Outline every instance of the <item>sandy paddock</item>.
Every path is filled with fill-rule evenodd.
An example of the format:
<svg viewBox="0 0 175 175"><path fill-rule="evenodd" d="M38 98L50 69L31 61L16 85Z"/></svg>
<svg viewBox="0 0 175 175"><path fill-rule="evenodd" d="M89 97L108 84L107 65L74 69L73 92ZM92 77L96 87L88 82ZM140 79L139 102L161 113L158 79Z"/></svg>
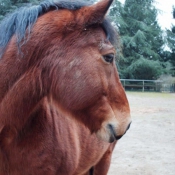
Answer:
<svg viewBox="0 0 175 175"><path fill-rule="evenodd" d="M127 133L117 144L114 151L110 168L108 175L175 175L175 94L155 93L148 93L128 92L127 94L131 109L132 121L133 121L130 129Z"/></svg>

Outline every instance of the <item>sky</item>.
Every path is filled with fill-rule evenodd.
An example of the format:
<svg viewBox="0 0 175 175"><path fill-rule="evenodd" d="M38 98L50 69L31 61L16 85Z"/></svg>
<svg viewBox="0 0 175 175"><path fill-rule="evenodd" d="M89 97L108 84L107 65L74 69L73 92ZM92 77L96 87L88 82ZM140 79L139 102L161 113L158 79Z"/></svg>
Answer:
<svg viewBox="0 0 175 175"><path fill-rule="evenodd" d="M160 11L157 18L158 20L158 22L160 26L163 30L168 29L170 29L172 25L175 25L175 19L173 19L172 12L172 8L173 4L175 7L175 0L155 0L155 3L154 4L156 8ZM123 3L126 1L124 0L118 0Z"/></svg>

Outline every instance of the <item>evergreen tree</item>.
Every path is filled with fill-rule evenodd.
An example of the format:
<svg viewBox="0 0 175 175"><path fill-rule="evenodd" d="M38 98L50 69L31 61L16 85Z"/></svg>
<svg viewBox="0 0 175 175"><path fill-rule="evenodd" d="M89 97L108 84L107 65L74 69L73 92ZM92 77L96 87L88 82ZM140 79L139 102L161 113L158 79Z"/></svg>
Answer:
<svg viewBox="0 0 175 175"><path fill-rule="evenodd" d="M172 66L172 71L171 73L174 77L175 75L175 26L172 26L171 30L167 29L169 30L166 30L167 38L167 44L171 51L172 52L167 51L166 59L169 60L173 67ZM175 9L173 6L173 16L175 19Z"/></svg>
<svg viewBox="0 0 175 175"><path fill-rule="evenodd" d="M162 36L162 32L156 20L157 16L157 11L153 5L153 0L126 0L123 8L117 0L116 8L114 4L111 14L112 18L116 18L115 23L119 22L117 25L119 30L122 42L123 48L123 56L120 57L119 66L119 70L121 78L125 78L148 79L157 79L163 72L167 66L164 62L160 55L162 51L163 41ZM117 11L117 7L119 12L115 14L113 11Z"/></svg>
<svg viewBox="0 0 175 175"><path fill-rule="evenodd" d="M6 14L11 12L22 6L24 6L33 4L37 4L42 0L0 0L0 20L2 20Z"/></svg>

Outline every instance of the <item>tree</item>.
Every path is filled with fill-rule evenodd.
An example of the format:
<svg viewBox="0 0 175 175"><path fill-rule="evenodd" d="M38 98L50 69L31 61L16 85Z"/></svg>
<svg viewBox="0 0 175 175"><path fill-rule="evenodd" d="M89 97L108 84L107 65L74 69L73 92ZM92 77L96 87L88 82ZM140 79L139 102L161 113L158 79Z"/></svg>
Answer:
<svg viewBox="0 0 175 175"><path fill-rule="evenodd" d="M11 12L22 6L24 6L33 4L37 4L42 0L0 0L0 20L2 20L6 14Z"/></svg>
<svg viewBox="0 0 175 175"><path fill-rule="evenodd" d="M124 6L123 6L117 1L112 10L111 15L114 20L115 17L115 22L119 30L123 47L123 56L120 57L119 66L119 70L121 78L127 78L150 79L156 79L166 70L167 66L161 56L162 49L163 43L162 32L157 22L157 11L153 5L153 0L126 0ZM113 11L118 8L118 13L115 14ZM149 75L148 73L149 70Z"/></svg>
<svg viewBox="0 0 175 175"><path fill-rule="evenodd" d="M165 56L168 61L172 64L171 74L174 76L175 76L175 26L171 26L173 27L171 29L167 29L166 31L167 39L167 44L170 49L171 50L166 52L167 55ZM173 7L173 15L172 15L175 19L175 7Z"/></svg>

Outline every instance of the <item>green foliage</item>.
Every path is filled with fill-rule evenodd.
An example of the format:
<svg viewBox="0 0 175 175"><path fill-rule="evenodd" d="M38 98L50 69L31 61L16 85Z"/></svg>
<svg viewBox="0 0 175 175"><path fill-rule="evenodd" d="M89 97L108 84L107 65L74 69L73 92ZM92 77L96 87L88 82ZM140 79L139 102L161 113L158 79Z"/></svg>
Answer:
<svg viewBox="0 0 175 175"><path fill-rule="evenodd" d="M159 62L160 61L155 61L149 60L142 58L140 58L131 65L128 67L127 68L127 78L136 79L156 79L163 73L162 70L161 66Z"/></svg>
<svg viewBox="0 0 175 175"><path fill-rule="evenodd" d="M167 33L167 41L168 47L172 50L170 51L175 52L175 26L171 28L173 29L172 30L168 30L166 31Z"/></svg>
<svg viewBox="0 0 175 175"><path fill-rule="evenodd" d="M42 0L0 0L0 20L2 20L6 14L13 12L13 11L22 6L24 6L33 4L37 4Z"/></svg>
<svg viewBox="0 0 175 175"><path fill-rule="evenodd" d="M171 30L167 29L166 32L166 43L170 50L171 51L167 51L166 54L164 51L163 55L164 53L164 58L170 62L172 66L171 69L171 75L175 76L175 26L172 26ZM173 6L173 16L175 19L175 9Z"/></svg>
<svg viewBox="0 0 175 175"><path fill-rule="evenodd" d="M123 6L120 2L116 1L115 2L111 10L110 15L118 28L120 34L123 47L123 54L120 58L120 60L118 64L120 76L122 78L126 78L149 79L155 79L163 73L170 73L170 64L162 58L163 48L164 41L162 35L163 32L157 22L157 11L153 4L154 0L126 0Z"/></svg>

